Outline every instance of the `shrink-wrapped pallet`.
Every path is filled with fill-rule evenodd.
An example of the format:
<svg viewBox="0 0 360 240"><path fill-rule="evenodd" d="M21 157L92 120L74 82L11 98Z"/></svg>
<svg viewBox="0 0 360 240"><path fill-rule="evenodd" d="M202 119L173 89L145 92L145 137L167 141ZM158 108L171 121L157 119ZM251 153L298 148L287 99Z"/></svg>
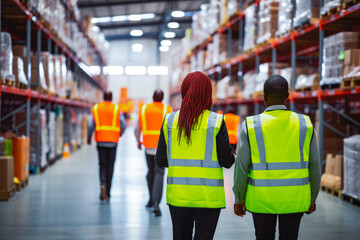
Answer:
<svg viewBox="0 0 360 240"><path fill-rule="evenodd" d="M281 0L279 4L278 19L278 27L276 32L276 36L280 36L287 33L291 30L292 19L293 13L293 9L292 0Z"/></svg>
<svg viewBox="0 0 360 240"><path fill-rule="evenodd" d="M295 86L295 90L307 89L312 90L317 90L319 86L319 78L317 73L314 74L308 75L306 75L302 74L298 76L296 82Z"/></svg>
<svg viewBox="0 0 360 240"><path fill-rule="evenodd" d="M360 199L360 177L359 179L360 171L360 135L355 135L344 139L344 189L343 193L356 199Z"/></svg>
<svg viewBox="0 0 360 240"><path fill-rule="evenodd" d="M46 81L45 75L44 66L41 60L41 56L39 62L37 53L32 53L31 56L31 87L34 89L46 92L48 91L48 87Z"/></svg>
<svg viewBox="0 0 360 240"><path fill-rule="evenodd" d="M243 50L246 51L251 49L254 48L256 40L256 22L255 11L255 7L254 5L250 5L252 6L247 7L244 12L245 16L244 35L244 45Z"/></svg>
<svg viewBox="0 0 360 240"><path fill-rule="evenodd" d="M228 16L230 17L235 14L238 9L239 5L238 7L238 1L236 0L227 0L227 6Z"/></svg>
<svg viewBox="0 0 360 240"><path fill-rule="evenodd" d="M219 25L219 4L218 0L210 0L210 4L209 8L207 12L208 32L211 34L215 32L218 29Z"/></svg>
<svg viewBox="0 0 360 240"><path fill-rule="evenodd" d="M256 78L256 74L254 70L246 72L243 76L244 85L243 94L244 98L246 98L248 99L252 97L252 95L255 91Z"/></svg>
<svg viewBox="0 0 360 240"><path fill-rule="evenodd" d="M56 157L56 140L57 136L56 121L56 114L54 111L50 111L49 114L49 152L49 158L50 160L54 160Z"/></svg>
<svg viewBox="0 0 360 240"><path fill-rule="evenodd" d="M257 44L260 44L270 39L275 37L275 34L277 30L278 24L278 19L279 1L277 0L262 0L260 3L259 7L259 11L258 34L257 41L256 39Z"/></svg>
<svg viewBox="0 0 360 240"><path fill-rule="evenodd" d="M1 32L1 53L0 57L1 65L1 74L0 76L1 80L5 80L9 81L9 84L13 84L15 83L15 79L13 73L13 58L12 45L11 38L10 34L5 32Z"/></svg>
<svg viewBox="0 0 360 240"><path fill-rule="evenodd" d="M320 12L321 15L325 15L329 10L336 8L340 6L342 2L342 0L324 0L324 5L325 6L321 7Z"/></svg>
<svg viewBox="0 0 360 240"><path fill-rule="evenodd" d="M24 66L23 59L19 57L15 56L14 58L13 65L13 71L15 79L15 82L16 86L20 86L21 83L24 86L28 86L28 83L27 78L24 71Z"/></svg>
<svg viewBox="0 0 360 240"><path fill-rule="evenodd" d="M47 52L42 52L41 54L41 58L44 69L44 75L46 83L49 93L55 94L56 92L55 84L54 79L54 67L52 59L52 55Z"/></svg>
<svg viewBox="0 0 360 240"><path fill-rule="evenodd" d="M319 17L320 11L320 1L306 0L296 0L296 10L295 15L293 21L293 27L296 28L300 28L305 25L308 24L312 24L315 19L316 21Z"/></svg>
<svg viewBox="0 0 360 240"><path fill-rule="evenodd" d="M214 34L213 39L213 47L212 64L215 65L216 65L226 60L228 55L227 50L227 35L223 34Z"/></svg>

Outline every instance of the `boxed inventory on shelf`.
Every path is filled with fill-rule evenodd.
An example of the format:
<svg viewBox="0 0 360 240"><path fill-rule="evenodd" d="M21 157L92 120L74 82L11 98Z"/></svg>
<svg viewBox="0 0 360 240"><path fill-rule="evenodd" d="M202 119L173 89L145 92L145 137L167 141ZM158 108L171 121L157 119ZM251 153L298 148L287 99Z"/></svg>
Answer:
<svg viewBox="0 0 360 240"><path fill-rule="evenodd" d="M254 48L256 41L256 26L257 24L255 14L255 7L256 6L252 5L248 7L244 10L245 23L244 26L244 43L243 50L246 51L251 49Z"/></svg>
<svg viewBox="0 0 360 240"><path fill-rule="evenodd" d="M293 19L293 28L300 28L305 25L314 23L319 18L320 14L320 1L306 0L296 0L296 8L295 15Z"/></svg>
<svg viewBox="0 0 360 240"><path fill-rule="evenodd" d="M10 193L15 191L15 188L13 180L14 178L14 168L13 157L11 156L0 156L0 200L8 200L9 196Z"/></svg>
<svg viewBox="0 0 360 240"><path fill-rule="evenodd" d="M277 0L262 0L264 1L260 1L259 7L258 18L259 16L258 29L258 34L256 42L258 44L260 44L274 38L278 27L278 21L279 1Z"/></svg>
<svg viewBox="0 0 360 240"><path fill-rule="evenodd" d="M343 193L357 199L360 199L360 182L359 178L360 170L360 135L355 135L344 139L344 189Z"/></svg>
<svg viewBox="0 0 360 240"><path fill-rule="evenodd" d="M324 4L322 8L321 6L320 13L322 15L324 15L329 11L335 8L339 8L341 4L344 1L340 0L324 0Z"/></svg>
<svg viewBox="0 0 360 240"><path fill-rule="evenodd" d="M343 188L343 155L338 155L338 154L334 156L331 154L327 154L326 161L325 171L323 175L322 174L321 183L322 185L335 190L342 190Z"/></svg>
<svg viewBox="0 0 360 240"><path fill-rule="evenodd" d="M287 33L291 30L291 27L293 15L293 7L292 0L281 0L281 3L279 4L278 17L278 22L277 20L278 26L276 32L276 36L280 36Z"/></svg>
<svg viewBox="0 0 360 240"><path fill-rule="evenodd" d="M1 51L0 60L2 64L1 65L1 72L0 79L3 81L7 80L8 82L9 80L9 84L15 84L14 80L13 69L13 60L12 45L11 38L10 34L5 32L1 32Z"/></svg>

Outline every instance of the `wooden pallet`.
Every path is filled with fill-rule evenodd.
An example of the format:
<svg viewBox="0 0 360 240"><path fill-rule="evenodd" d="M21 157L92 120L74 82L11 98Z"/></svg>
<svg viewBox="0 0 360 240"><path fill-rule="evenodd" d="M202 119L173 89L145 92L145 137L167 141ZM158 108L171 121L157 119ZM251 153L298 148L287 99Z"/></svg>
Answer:
<svg viewBox="0 0 360 240"><path fill-rule="evenodd" d="M14 185L6 192L0 192L0 200L8 201L8 199L12 197L12 195L13 197L16 191L15 185Z"/></svg>
<svg viewBox="0 0 360 240"><path fill-rule="evenodd" d="M360 2L360 0L343 0L342 7L342 9L346 9Z"/></svg>
<svg viewBox="0 0 360 240"><path fill-rule="evenodd" d="M349 202L354 205L360 206L360 199L355 198L346 194L345 192L343 195L342 193L342 199Z"/></svg>
<svg viewBox="0 0 360 240"><path fill-rule="evenodd" d="M304 87L297 89L294 90L297 92L305 92L314 91L318 89L318 86L312 86L310 87Z"/></svg>
<svg viewBox="0 0 360 240"><path fill-rule="evenodd" d="M360 76L355 77L343 78L341 86L344 89L349 89L354 88L360 86Z"/></svg>
<svg viewBox="0 0 360 240"><path fill-rule="evenodd" d="M263 92L264 91L260 91L253 93L253 95L254 98L262 97L264 95Z"/></svg>
<svg viewBox="0 0 360 240"><path fill-rule="evenodd" d="M289 30L284 33L278 35L276 36L280 39L284 37L290 36L291 32L291 30Z"/></svg>
<svg viewBox="0 0 360 240"><path fill-rule="evenodd" d="M29 183L29 179L24 179L26 180L21 181L17 184L15 184L16 188L17 191L21 191L21 189L25 188L28 184Z"/></svg>
<svg viewBox="0 0 360 240"><path fill-rule="evenodd" d="M256 45L259 47L263 47L268 45L272 43L271 42L276 38L269 38L269 39L262 42Z"/></svg>
<svg viewBox="0 0 360 240"><path fill-rule="evenodd" d="M2 85L11 86L15 86L15 81L7 79L2 78L1 77L0 82Z"/></svg>
<svg viewBox="0 0 360 240"><path fill-rule="evenodd" d="M326 186L321 186L321 190L330 194L339 198L343 197L342 196L342 190L333 189Z"/></svg>
<svg viewBox="0 0 360 240"><path fill-rule="evenodd" d="M310 18L312 19L308 19L308 20L303 22L300 26L295 27L295 30L299 31L300 30L304 29L316 23L319 19L317 18Z"/></svg>
<svg viewBox="0 0 360 240"><path fill-rule="evenodd" d="M343 9L341 4L338 6L334 7L330 9L325 13L322 16L322 18L327 18L335 14L340 12Z"/></svg>

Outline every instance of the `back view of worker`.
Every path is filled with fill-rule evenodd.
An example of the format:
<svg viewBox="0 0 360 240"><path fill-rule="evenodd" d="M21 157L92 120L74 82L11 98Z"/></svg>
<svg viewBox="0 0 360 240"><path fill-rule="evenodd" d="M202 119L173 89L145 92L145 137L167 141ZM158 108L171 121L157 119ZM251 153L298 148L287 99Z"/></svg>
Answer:
<svg viewBox="0 0 360 240"><path fill-rule="evenodd" d="M120 112L119 105L112 103L112 92L104 92L104 101L97 104L92 108L92 119L89 120L88 135L87 141L90 146L93 132L95 131L95 140L97 143L97 147L99 156L100 178L100 200L110 200L110 193L114 164L116 157L116 150L118 141L120 137L124 132L126 128L126 123Z"/></svg>
<svg viewBox="0 0 360 240"><path fill-rule="evenodd" d="M200 72L196 72L186 75L181 87L182 102L180 110L166 115L160 135L156 156L156 160L159 166L168 167L166 198L170 211L173 227L173 240L185 240L192 239L193 228L195 224L194 239L204 239L209 240L213 239L221 209L226 207L223 173L223 167L230 168L234 162L234 155L229 143L227 129L222 115L210 111L212 104L212 88L210 80L206 75Z"/></svg>
<svg viewBox="0 0 360 240"><path fill-rule="evenodd" d="M139 119L138 124L135 130L135 134L137 141L139 150L143 144L144 145L146 158L148 167L148 172L146 177L148 186L149 194L149 200L146 206L146 208L150 210L152 209L156 216L161 216L161 212L159 206L162 197L163 185L164 168L158 166L154 158L155 158L156 151L160 133L160 129L164 118L166 114L171 112L172 108L167 105L162 103L163 98L164 94L162 90L159 89L154 92L153 97L153 103L147 104L142 107L139 111ZM141 143L141 132L143 141Z"/></svg>
<svg viewBox="0 0 360 240"><path fill-rule="evenodd" d="M228 131L230 145L235 152L237 146L238 136L238 132L240 121L240 117L236 115L236 107L232 106L228 109L228 110L226 114L224 116L225 123Z"/></svg>
<svg viewBox="0 0 360 240"><path fill-rule="evenodd" d="M288 82L281 76L275 75L266 80L264 87L264 98L267 108L262 114L247 117L241 128L234 175L234 187L235 201L234 210L236 215L243 216L247 210L252 213L255 230L256 239L274 239L277 221L279 218L279 238L289 240L297 239L301 219L304 213L311 214L316 208L315 202L320 188L320 164L316 137L311 121L308 116L287 110L285 102L289 95L288 90Z"/></svg>

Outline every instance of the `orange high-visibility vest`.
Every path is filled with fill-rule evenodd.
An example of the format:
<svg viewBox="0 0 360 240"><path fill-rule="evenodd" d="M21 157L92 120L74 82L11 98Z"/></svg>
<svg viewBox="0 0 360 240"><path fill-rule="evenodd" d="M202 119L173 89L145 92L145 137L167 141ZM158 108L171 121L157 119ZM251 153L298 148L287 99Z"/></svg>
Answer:
<svg viewBox="0 0 360 240"><path fill-rule="evenodd" d="M118 142L120 135L120 122L119 118L120 114L120 109L118 105L113 103L104 101L95 105L92 109L92 112L95 123L95 142Z"/></svg>
<svg viewBox="0 0 360 240"><path fill-rule="evenodd" d="M231 113L228 113L224 115L224 120L228 131L229 139L229 143L232 144L236 144L237 142L237 136L238 128L240 121L240 117L236 115Z"/></svg>
<svg viewBox="0 0 360 240"><path fill-rule="evenodd" d="M172 108L169 106L160 102L154 102L149 104L144 105L139 112L139 121L142 132L143 138L143 145L147 148L157 148L157 146L160 134L160 131L165 115L172 112Z"/></svg>

